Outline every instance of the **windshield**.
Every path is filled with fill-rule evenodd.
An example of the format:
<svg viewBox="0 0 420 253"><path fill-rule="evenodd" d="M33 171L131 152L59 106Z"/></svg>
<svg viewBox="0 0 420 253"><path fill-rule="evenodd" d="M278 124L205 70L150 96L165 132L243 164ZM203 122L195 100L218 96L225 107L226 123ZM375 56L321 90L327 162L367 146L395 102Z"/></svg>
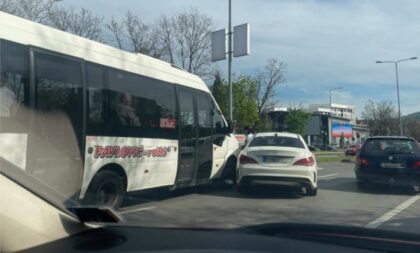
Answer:
<svg viewBox="0 0 420 253"><path fill-rule="evenodd" d="M233 0L229 27L229 1L192 0L128 1L102 0L36 0L0 0L0 162L0 173L59 209L69 213L77 207L96 206L114 208L124 221L120 224L155 227L210 228L240 228L268 223L326 224L420 234L420 201L416 194L420 191L420 61L420 0L397 1L257 0Z"/></svg>
<svg viewBox="0 0 420 253"><path fill-rule="evenodd" d="M292 137L272 136L265 136L261 137L257 136L257 137L253 138L249 145L249 147L261 147L265 146L282 147L305 148L303 144L299 139Z"/></svg>
<svg viewBox="0 0 420 253"><path fill-rule="evenodd" d="M389 154L393 153L398 154L410 154L417 153L419 152L419 148L416 142L412 140L396 139L379 139L377 140L369 140L365 142L363 149L364 152L371 153L384 153Z"/></svg>

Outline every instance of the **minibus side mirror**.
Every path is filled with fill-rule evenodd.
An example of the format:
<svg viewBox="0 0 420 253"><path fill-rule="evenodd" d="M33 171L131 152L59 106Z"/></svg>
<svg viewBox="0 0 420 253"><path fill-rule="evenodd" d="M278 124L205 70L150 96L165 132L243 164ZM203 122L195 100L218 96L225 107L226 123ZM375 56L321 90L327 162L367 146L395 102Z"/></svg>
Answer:
<svg viewBox="0 0 420 253"><path fill-rule="evenodd" d="M226 133L227 135L233 133L233 124L231 120L228 120L228 125L226 129Z"/></svg>

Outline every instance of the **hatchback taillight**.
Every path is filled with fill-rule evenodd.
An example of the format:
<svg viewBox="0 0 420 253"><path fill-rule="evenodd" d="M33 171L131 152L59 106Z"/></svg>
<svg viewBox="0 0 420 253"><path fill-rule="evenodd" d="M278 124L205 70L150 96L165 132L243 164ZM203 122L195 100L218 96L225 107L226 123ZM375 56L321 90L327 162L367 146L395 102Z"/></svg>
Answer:
<svg viewBox="0 0 420 253"><path fill-rule="evenodd" d="M356 162L357 165L360 165L369 166L370 163L369 160L368 160L364 158L357 157Z"/></svg>
<svg viewBox="0 0 420 253"><path fill-rule="evenodd" d="M415 163L414 161L414 167L413 165L414 169L416 169L420 170L420 161L416 161Z"/></svg>
<svg viewBox="0 0 420 253"><path fill-rule="evenodd" d="M239 161L240 159L240 164L257 164L257 161L250 157L243 155L241 155Z"/></svg>
<svg viewBox="0 0 420 253"><path fill-rule="evenodd" d="M315 162L314 158L312 156L310 157L304 158L297 161L292 165L308 166L313 166Z"/></svg>

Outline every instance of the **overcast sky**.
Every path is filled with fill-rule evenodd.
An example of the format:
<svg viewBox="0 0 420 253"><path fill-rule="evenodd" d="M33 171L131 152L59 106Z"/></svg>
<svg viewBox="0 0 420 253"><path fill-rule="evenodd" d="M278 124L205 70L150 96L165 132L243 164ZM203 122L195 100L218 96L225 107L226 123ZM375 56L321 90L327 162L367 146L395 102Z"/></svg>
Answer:
<svg viewBox="0 0 420 253"><path fill-rule="evenodd" d="M375 60L396 60L420 55L420 0L344 0L340 1L328 0L233 0L233 24L251 23L251 55L234 59L234 70L236 74L251 74L262 68L268 58L273 57L287 63L286 82L278 89L278 99L281 105L293 105L317 103L329 103L329 87L343 86L344 90L333 92L333 102L356 105L359 116L366 101L370 99L376 101L388 100L397 103L394 65L388 64L375 64ZM216 30L227 27L228 15L228 0L70 0L65 0L70 5L82 6L106 18L113 16L119 18L129 9L146 22L154 22L160 15L171 15L190 7L197 7L199 11L213 18ZM399 65L401 106L403 115L420 110L420 60L404 62ZM219 62L218 67L227 74L227 62Z"/></svg>

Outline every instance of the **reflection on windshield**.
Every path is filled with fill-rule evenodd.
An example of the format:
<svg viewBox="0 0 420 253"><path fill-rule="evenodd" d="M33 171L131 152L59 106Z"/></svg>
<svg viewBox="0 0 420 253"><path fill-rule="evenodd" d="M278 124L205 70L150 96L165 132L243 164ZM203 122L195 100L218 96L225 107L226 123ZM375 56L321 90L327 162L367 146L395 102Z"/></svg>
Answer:
<svg viewBox="0 0 420 253"><path fill-rule="evenodd" d="M20 118L2 118L1 148L2 158L16 166L29 175L35 178L63 196L63 202L67 199L72 199L77 200L81 185L82 175L82 163L77 142L73 130L73 128L66 115L61 113L52 113L36 112L24 108L20 108ZM34 119L30 125L24 122L29 119ZM12 128L15 132L10 134Z"/></svg>
<svg viewBox="0 0 420 253"><path fill-rule="evenodd" d="M418 70L418 16L420 5L415 1L402 4L349 0L344 3L332 1L236 1L233 16L246 24L225 32L227 17L226 3L201 1L192 9L182 0L158 5L144 1L85 1L0 1L0 149L2 172L60 207L98 206L116 209L128 224L158 227L234 228L266 223L329 224L418 233L420 202L416 195L420 190L420 132ZM223 62L230 55L235 60L231 71L225 70ZM40 14L30 11L24 3L37 5ZM219 38L221 51L219 59L215 50ZM247 142L241 150L237 138ZM26 176L33 180L18 180ZM276 133L288 133L278 137Z"/></svg>

